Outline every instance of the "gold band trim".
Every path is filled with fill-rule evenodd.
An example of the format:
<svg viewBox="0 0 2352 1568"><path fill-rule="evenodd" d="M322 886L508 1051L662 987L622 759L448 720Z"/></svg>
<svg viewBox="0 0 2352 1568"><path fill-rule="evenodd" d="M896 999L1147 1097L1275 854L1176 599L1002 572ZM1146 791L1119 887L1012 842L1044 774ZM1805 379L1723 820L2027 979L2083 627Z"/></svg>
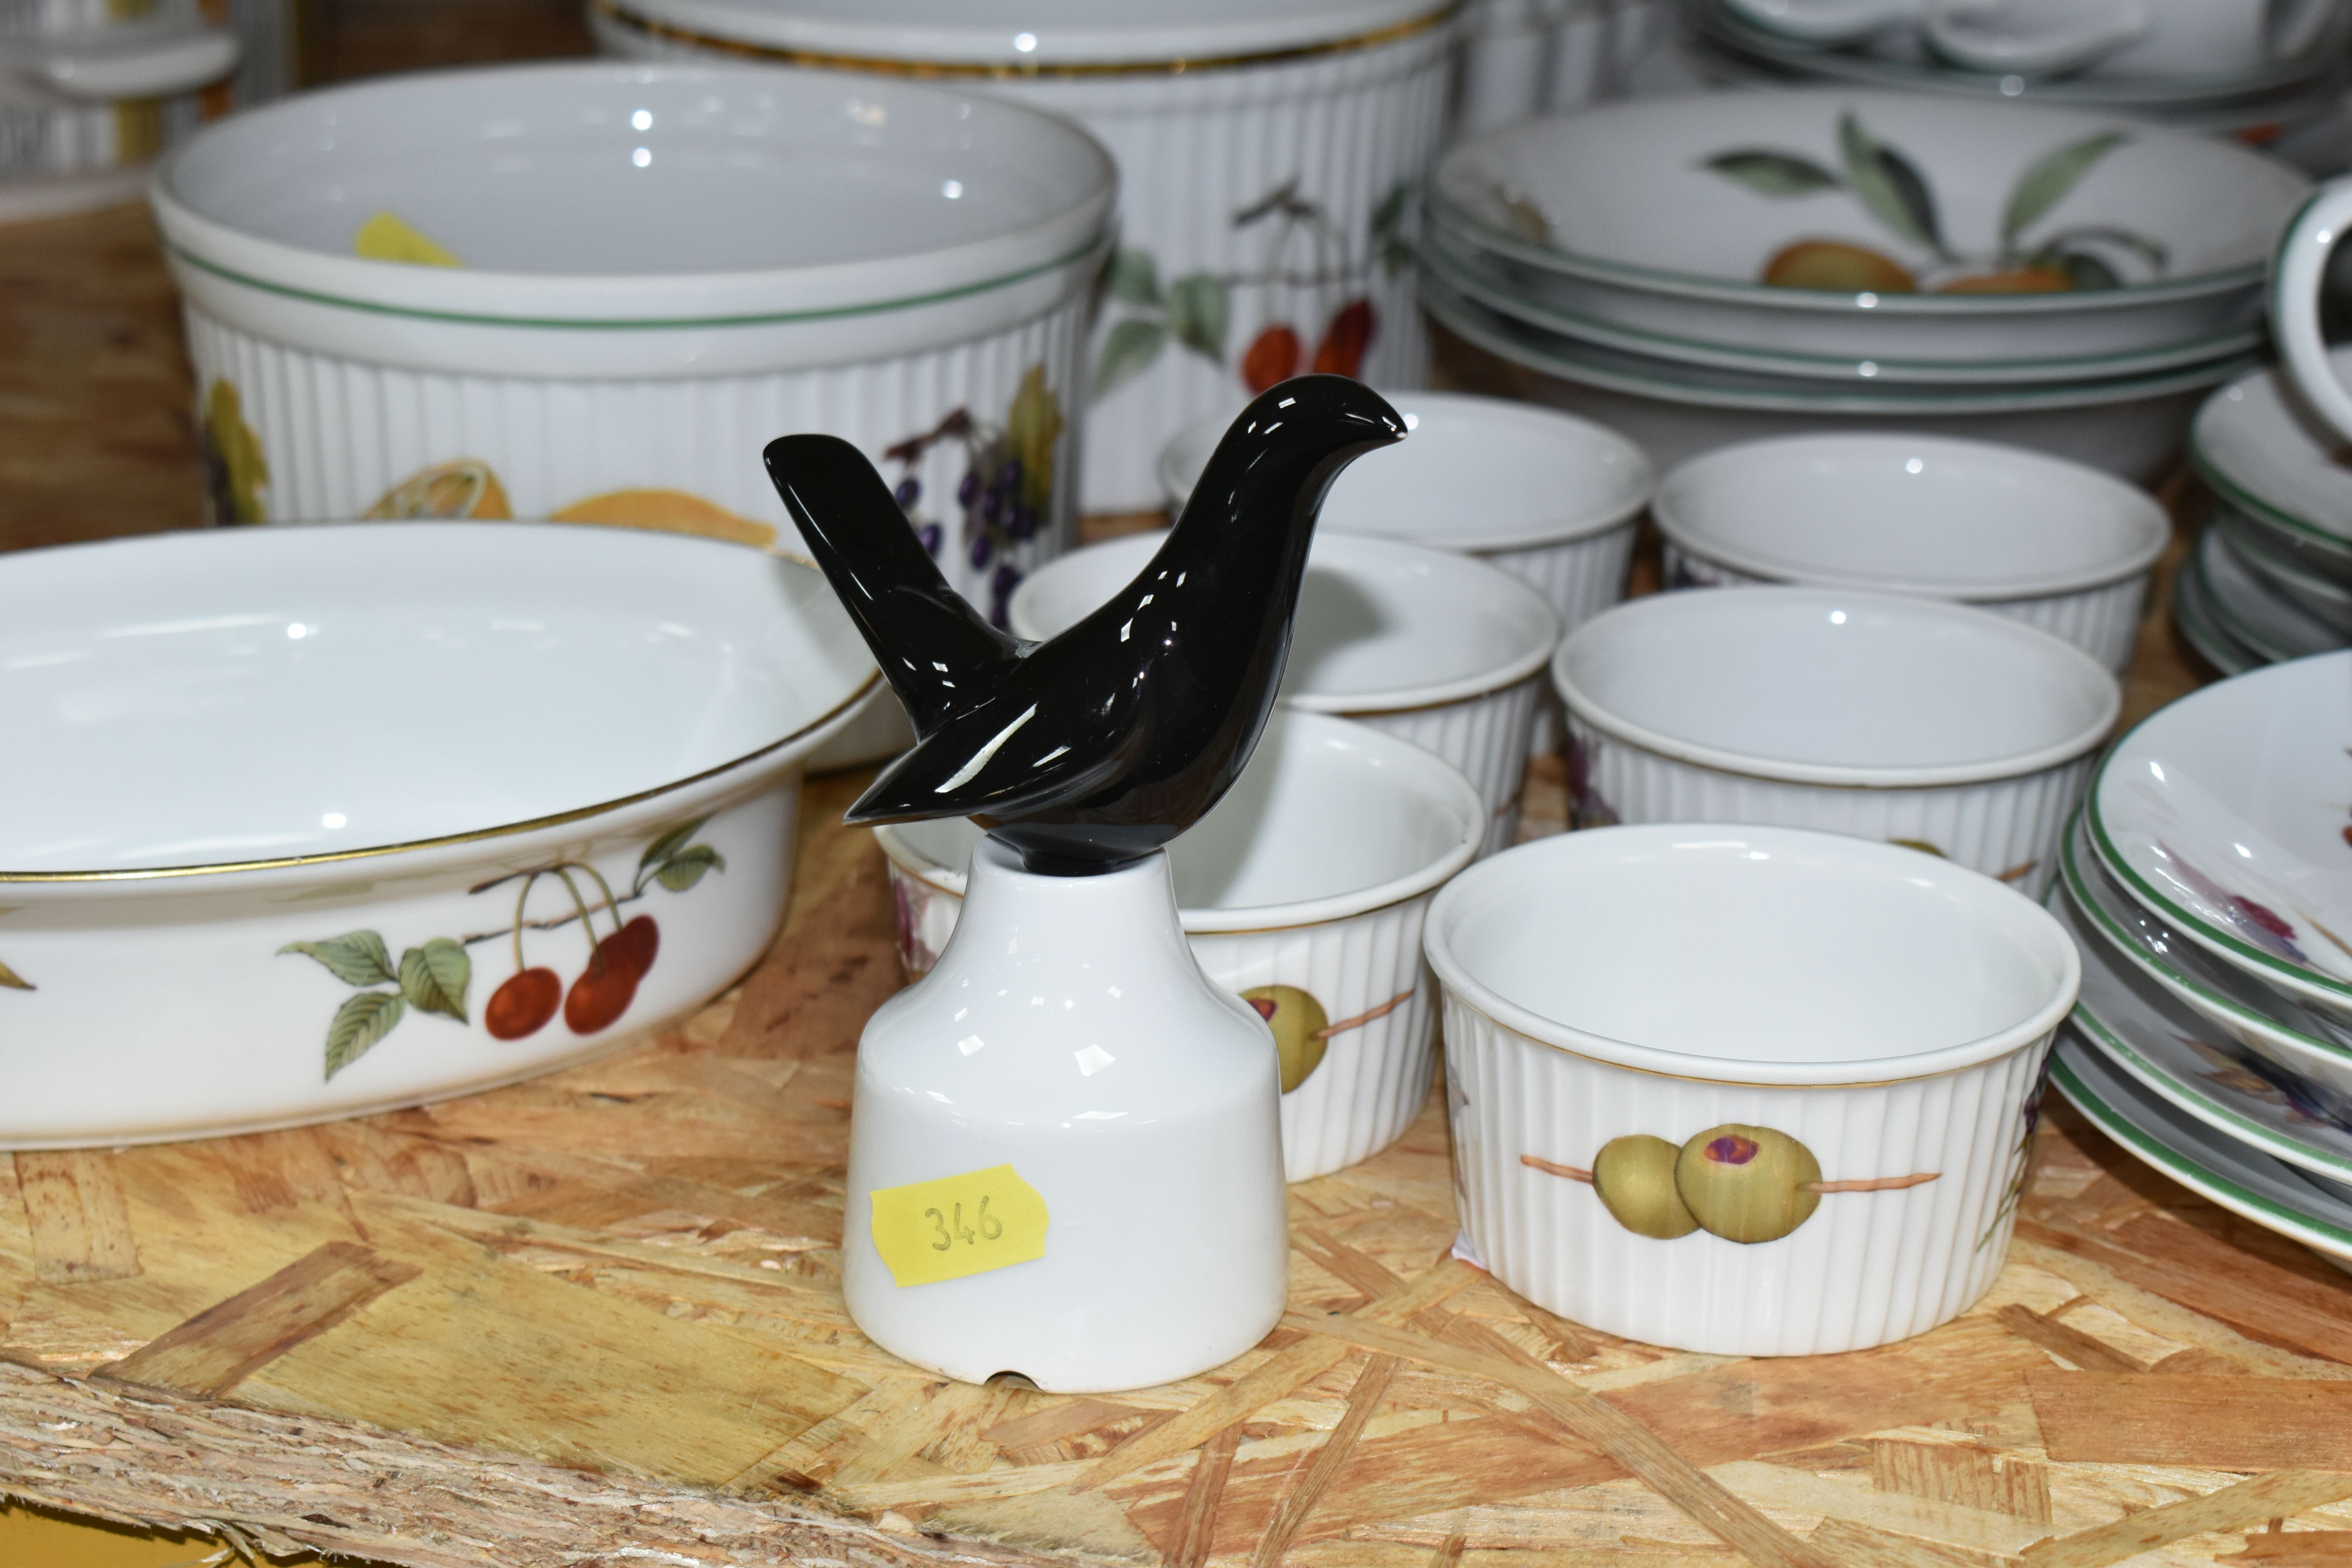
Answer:
<svg viewBox="0 0 2352 1568"><path fill-rule="evenodd" d="M804 738L863 700L882 679L878 670L867 676L849 698L791 733L759 749L692 775L618 798L555 814L483 829L398 843L321 853L207 865L45 872L0 871L0 885L154 881L199 876L270 870L370 859L411 851L483 842L580 821L666 795L740 768Z"/></svg>
<svg viewBox="0 0 2352 1568"><path fill-rule="evenodd" d="M1450 22L1463 0L1452 0L1423 16L1347 38L1258 53L1161 60L1047 63L922 61L834 54L768 46L700 33L632 13L614 0L593 0L595 16L642 36L701 50L789 66L925 79L1097 79L1127 76L1170 76L1206 70L1276 65L1377 47L1436 30Z"/></svg>

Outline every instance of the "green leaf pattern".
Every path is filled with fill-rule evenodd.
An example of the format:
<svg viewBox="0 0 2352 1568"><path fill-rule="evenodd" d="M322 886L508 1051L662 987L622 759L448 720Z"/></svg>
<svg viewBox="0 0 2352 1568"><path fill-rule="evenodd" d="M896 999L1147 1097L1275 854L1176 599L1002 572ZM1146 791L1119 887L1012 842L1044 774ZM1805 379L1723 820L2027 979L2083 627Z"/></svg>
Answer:
<svg viewBox="0 0 2352 1568"><path fill-rule="evenodd" d="M462 1023L468 1022L466 998L471 977L471 961L463 945L449 939L437 937L404 952L398 974L401 994L420 1012L443 1015Z"/></svg>
<svg viewBox="0 0 2352 1568"><path fill-rule="evenodd" d="M0 987L30 992L37 988L27 981L4 963L0 963Z"/></svg>
<svg viewBox="0 0 2352 1568"><path fill-rule="evenodd" d="M1873 138L1855 115L1849 112L1840 117L1840 143L1848 188L1885 226L1948 259L1932 193L1925 179L1903 154Z"/></svg>
<svg viewBox="0 0 2352 1568"><path fill-rule="evenodd" d="M383 938L373 931L359 931L322 942L294 942L278 949L279 954L299 953L311 957L349 985L359 987L396 981L398 977Z"/></svg>
<svg viewBox="0 0 2352 1568"><path fill-rule="evenodd" d="M1842 183L1837 174L1810 159L1795 154L1762 149L1743 149L1721 153L1706 161L1706 167L1769 196L1791 196L1840 187Z"/></svg>
<svg viewBox="0 0 2352 1568"><path fill-rule="evenodd" d="M330 1079L381 1041L403 1018L408 1005L399 993L362 991L347 999L337 1011L330 1026L325 1046L325 1077Z"/></svg>
<svg viewBox="0 0 2352 1568"><path fill-rule="evenodd" d="M1170 288L1166 316L1168 326L1179 341L1217 364L1223 362L1230 311L1229 293L1223 282L1206 273L1194 273L1178 279Z"/></svg>
<svg viewBox="0 0 2352 1568"><path fill-rule="evenodd" d="M2001 237L2004 246L2013 246L2019 236L2064 197L2094 165L2127 139L2120 132L2104 132L2065 146L2042 157L2021 175L2010 195L2002 220Z"/></svg>
<svg viewBox="0 0 2352 1568"><path fill-rule="evenodd" d="M683 892L694 888L710 869L724 870L724 861L716 850L706 845L695 845L668 858L655 873L655 878L667 890Z"/></svg>

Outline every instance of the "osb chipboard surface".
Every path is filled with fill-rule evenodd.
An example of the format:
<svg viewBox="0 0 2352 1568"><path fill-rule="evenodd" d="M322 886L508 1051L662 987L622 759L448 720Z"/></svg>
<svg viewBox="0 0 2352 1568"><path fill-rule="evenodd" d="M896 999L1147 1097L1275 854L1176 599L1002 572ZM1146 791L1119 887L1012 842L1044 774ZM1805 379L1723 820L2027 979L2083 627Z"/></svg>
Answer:
<svg viewBox="0 0 2352 1568"><path fill-rule="evenodd" d="M1293 1188L1293 1310L1259 1349L1198 1380L1103 1399L942 1383L867 1343L841 1310L837 1258L852 1051L866 1014L898 984L882 864L867 836L833 826L856 780L812 785L794 909L776 950L743 985L681 1028L556 1078L415 1111L298 1131L0 1164L0 1491L128 1521L232 1527L258 1546L306 1545L418 1565L663 1563L1039 1561L1195 1568L1549 1568L1761 1563L2034 1564L2347 1562L2352 1542L2352 1279L2168 1185L2062 1112L2050 1119L2011 1265L1990 1295L1955 1324L1906 1343L1845 1356L1747 1361L1654 1350L1558 1321L1454 1260L1445 1130L1434 1104L1401 1145L1360 1167Z"/></svg>

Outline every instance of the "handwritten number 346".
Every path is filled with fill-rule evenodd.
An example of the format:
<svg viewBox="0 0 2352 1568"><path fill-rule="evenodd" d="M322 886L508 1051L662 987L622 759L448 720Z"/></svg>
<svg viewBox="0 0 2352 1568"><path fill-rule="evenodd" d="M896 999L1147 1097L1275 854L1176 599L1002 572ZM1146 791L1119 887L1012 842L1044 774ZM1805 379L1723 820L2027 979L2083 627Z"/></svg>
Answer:
<svg viewBox="0 0 2352 1568"><path fill-rule="evenodd" d="M924 1214L938 1228L938 1239L930 1244L933 1250L947 1251L958 1238L969 1245L982 1239L994 1241L1003 1235L1002 1221L989 1212L990 1198L982 1196L976 1215L976 1228L965 1224L961 1203L953 1204L952 1229L949 1217L937 1207L925 1209Z"/></svg>

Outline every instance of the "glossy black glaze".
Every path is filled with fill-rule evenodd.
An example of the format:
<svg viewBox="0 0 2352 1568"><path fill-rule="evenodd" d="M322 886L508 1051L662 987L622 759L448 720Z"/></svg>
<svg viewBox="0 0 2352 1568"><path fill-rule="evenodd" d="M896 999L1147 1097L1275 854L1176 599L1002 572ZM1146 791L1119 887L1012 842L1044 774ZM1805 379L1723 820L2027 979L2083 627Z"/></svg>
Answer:
<svg viewBox="0 0 2352 1568"><path fill-rule="evenodd" d="M770 475L810 547L909 712L919 742L884 771L845 818L854 824L968 816L1019 850L1032 871L1079 874L1112 869L1155 850L1204 816L1236 778L1261 734L1283 670L1314 523L1329 484L1353 458L1403 437L1404 423L1384 400L1353 379L1322 375L1294 378L1262 395L1234 421L1164 544L1137 578L1089 617L1045 644L1025 644L994 629L949 586L906 522L887 485L856 447L824 435L783 437L764 449Z"/></svg>

